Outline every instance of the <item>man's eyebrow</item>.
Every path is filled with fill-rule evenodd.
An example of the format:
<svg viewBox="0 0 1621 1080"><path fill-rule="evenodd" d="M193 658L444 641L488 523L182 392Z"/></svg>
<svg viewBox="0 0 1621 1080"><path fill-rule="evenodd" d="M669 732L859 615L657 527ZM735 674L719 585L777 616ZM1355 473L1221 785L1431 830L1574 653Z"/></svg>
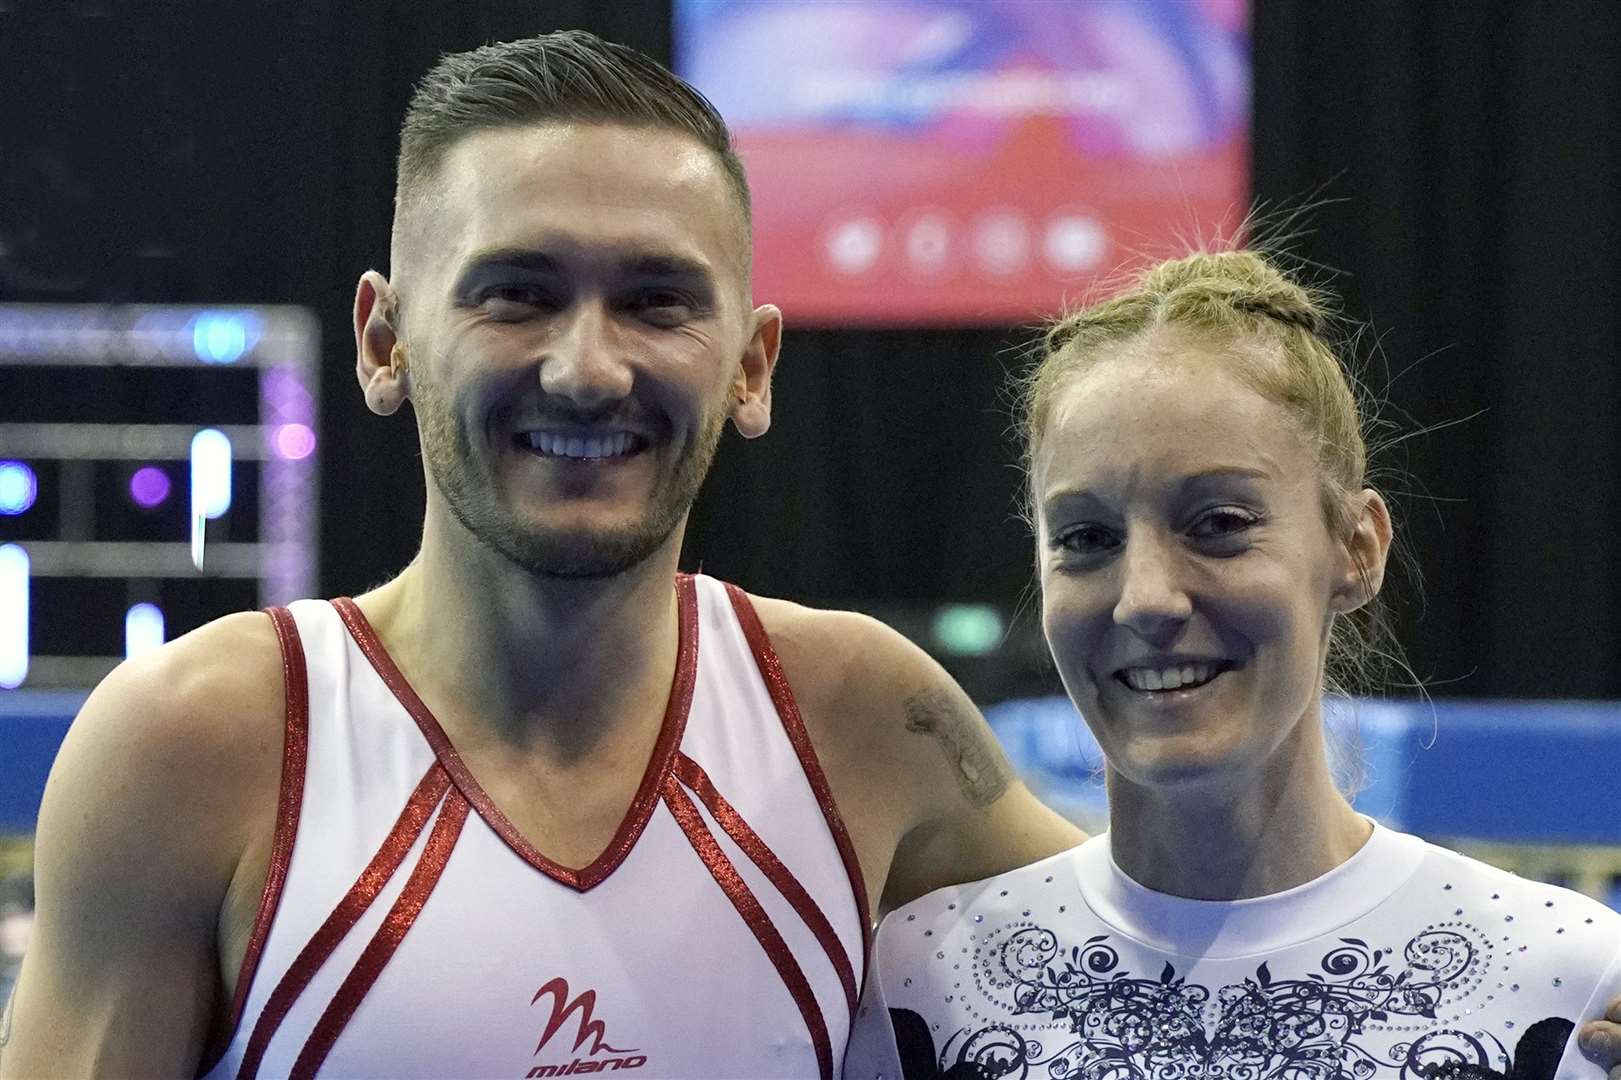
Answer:
<svg viewBox="0 0 1621 1080"><path fill-rule="evenodd" d="M713 282L713 274L709 266L695 259L675 254L637 254L619 263L620 271L634 277L674 278L693 280L709 283Z"/></svg>
<svg viewBox="0 0 1621 1080"><path fill-rule="evenodd" d="M614 271L624 277L678 279L713 286L714 274L709 265L689 256L665 252L629 252L613 262ZM467 259L457 277L458 284L466 284L474 275L493 269L512 269L553 276L563 276L565 272L565 259L540 249L506 247L490 249L476 253Z"/></svg>
<svg viewBox="0 0 1621 1080"><path fill-rule="evenodd" d="M458 275L458 282L464 282L475 272L493 268L515 269L547 274L562 274L562 262L557 257L540 250L520 248L497 248L478 252L466 260Z"/></svg>

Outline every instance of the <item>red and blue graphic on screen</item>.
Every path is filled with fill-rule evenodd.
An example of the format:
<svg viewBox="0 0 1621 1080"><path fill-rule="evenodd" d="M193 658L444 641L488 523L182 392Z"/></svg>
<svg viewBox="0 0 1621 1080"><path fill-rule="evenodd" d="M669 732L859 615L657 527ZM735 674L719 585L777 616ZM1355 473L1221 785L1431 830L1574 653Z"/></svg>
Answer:
<svg viewBox="0 0 1621 1080"><path fill-rule="evenodd" d="M782 305L792 323L1019 323L1052 313L1135 254L1177 254L1191 239L1231 234L1247 207L1250 64L1247 0L676 0L678 70L715 102L736 133L754 189L756 241L755 296Z"/></svg>

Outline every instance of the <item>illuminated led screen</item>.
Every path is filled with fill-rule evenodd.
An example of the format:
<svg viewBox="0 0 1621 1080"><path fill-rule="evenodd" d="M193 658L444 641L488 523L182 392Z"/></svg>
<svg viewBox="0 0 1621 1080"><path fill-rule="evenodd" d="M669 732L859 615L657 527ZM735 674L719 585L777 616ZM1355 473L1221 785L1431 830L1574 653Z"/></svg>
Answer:
<svg viewBox="0 0 1621 1080"><path fill-rule="evenodd" d="M187 308L134 305L0 305L0 690L89 687L115 665L224 614L310 595L316 590L318 329L310 313L293 307Z"/></svg>
<svg viewBox="0 0 1621 1080"><path fill-rule="evenodd" d="M756 299L781 304L793 324L1021 323L1050 314L1137 253L1160 256L1182 251L1188 239L1230 233L1247 208L1251 76L1247 0L675 0L677 68L715 103L735 131L754 191Z"/></svg>

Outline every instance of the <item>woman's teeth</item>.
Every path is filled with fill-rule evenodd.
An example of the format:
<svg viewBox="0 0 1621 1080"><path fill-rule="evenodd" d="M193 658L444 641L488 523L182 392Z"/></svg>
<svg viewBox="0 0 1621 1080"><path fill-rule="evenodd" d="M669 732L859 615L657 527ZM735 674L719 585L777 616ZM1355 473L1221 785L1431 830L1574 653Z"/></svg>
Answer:
<svg viewBox="0 0 1621 1080"><path fill-rule="evenodd" d="M1200 686L1210 681L1224 669L1219 664L1206 662L1185 664L1161 669L1141 668L1128 668L1119 673L1119 677L1134 691L1166 691Z"/></svg>

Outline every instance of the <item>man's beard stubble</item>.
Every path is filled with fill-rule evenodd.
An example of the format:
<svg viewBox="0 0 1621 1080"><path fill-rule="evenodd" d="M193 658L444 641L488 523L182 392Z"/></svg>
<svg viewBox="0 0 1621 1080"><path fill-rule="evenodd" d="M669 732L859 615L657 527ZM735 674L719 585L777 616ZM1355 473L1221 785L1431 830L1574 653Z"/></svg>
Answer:
<svg viewBox="0 0 1621 1080"><path fill-rule="evenodd" d="M615 576L641 564L664 544L693 504L715 454L727 416L722 408L707 413L693 443L684 451L672 476L657 486L642 518L624 527L602 530L563 530L521 521L499 503L494 493L493 478L477 476L471 464L474 460L468 431L446 401L427 380L418 380L412 390L427 473L460 524L481 543L534 575L563 578L597 579Z"/></svg>

